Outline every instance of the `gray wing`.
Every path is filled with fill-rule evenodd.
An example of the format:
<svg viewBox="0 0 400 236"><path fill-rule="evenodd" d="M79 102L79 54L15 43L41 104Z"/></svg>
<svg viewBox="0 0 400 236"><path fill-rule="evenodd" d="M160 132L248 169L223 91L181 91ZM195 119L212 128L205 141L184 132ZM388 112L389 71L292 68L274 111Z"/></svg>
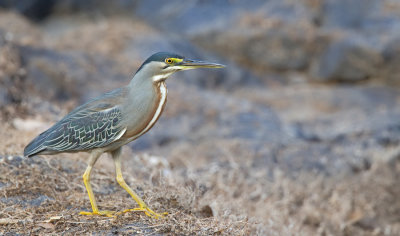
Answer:
<svg viewBox="0 0 400 236"><path fill-rule="evenodd" d="M47 136L45 145L48 149L56 151L76 151L87 150L106 146L111 143L119 139L123 135L127 128L121 126L120 123L122 118L121 111L117 108L111 108L103 111L87 111L76 114L65 121L58 124L56 128Z"/></svg>
<svg viewBox="0 0 400 236"><path fill-rule="evenodd" d="M77 108L49 129L41 134L28 144L24 151L24 156L32 156L36 154L48 154L60 152L78 151L91 150L89 149L104 147L120 138L126 132L126 127L121 125L122 115L120 108L117 106L112 106L108 103L98 103L93 101L98 104L89 103Z"/></svg>

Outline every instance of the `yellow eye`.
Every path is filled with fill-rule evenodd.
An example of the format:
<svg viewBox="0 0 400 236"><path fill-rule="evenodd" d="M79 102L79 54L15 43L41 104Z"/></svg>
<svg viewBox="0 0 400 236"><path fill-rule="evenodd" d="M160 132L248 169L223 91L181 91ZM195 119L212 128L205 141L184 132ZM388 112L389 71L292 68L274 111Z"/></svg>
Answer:
<svg viewBox="0 0 400 236"><path fill-rule="evenodd" d="M165 62L168 64L172 64L173 62L174 61L170 58L166 58L168 59L165 59Z"/></svg>

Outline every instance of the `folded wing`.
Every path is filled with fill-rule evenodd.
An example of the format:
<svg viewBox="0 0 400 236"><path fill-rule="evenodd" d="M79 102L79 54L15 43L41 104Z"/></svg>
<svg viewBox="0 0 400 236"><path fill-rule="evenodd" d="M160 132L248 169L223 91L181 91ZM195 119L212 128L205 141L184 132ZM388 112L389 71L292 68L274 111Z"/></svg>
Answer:
<svg viewBox="0 0 400 236"><path fill-rule="evenodd" d="M95 101L91 103L86 104L76 109L49 129L38 136L28 144L24 151L24 156L28 157L38 154L50 154L60 152L64 152L83 151L106 146L111 143L117 141L126 132L126 127L121 125L122 115L121 111L119 107L108 103L99 103Z"/></svg>

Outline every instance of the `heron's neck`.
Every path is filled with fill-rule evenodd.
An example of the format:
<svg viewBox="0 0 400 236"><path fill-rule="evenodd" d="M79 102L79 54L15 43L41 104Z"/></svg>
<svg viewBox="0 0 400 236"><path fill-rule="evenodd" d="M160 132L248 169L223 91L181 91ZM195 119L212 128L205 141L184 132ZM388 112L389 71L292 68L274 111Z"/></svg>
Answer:
<svg viewBox="0 0 400 236"><path fill-rule="evenodd" d="M151 82L157 85L161 82L165 81L168 77L176 71L172 70L168 71L169 70L165 70L161 72L161 70L156 68L160 67L162 66L149 63L150 64L143 65L141 66L132 79L129 86L135 86L135 84L145 83L147 82Z"/></svg>
<svg viewBox="0 0 400 236"><path fill-rule="evenodd" d="M151 94L155 91L159 91L160 87L160 83L163 83L164 87L165 85L165 79L171 74L164 74L162 75L158 74L154 74L154 72L150 69L145 66L134 75L128 86L130 95L135 96L137 96L137 94Z"/></svg>

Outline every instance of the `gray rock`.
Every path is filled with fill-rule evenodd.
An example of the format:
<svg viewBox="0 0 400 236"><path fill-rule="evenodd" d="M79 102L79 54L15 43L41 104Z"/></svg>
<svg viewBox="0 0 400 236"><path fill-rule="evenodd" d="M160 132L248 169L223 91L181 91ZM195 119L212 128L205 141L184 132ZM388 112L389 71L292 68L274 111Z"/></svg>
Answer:
<svg viewBox="0 0 400 236"><path fill-rule="evenodd" d="M253 11L266 3L265 1L257 0L248 2L223 0L217 1L208 0L202 1L187 1L183 2L178 0L174 0L165 2L154 0L150 0L148 1L139 1L134 12L134 14L138 15L150 23L162 29L170 29L166 32L179 32L185 34L198 31L205 27L209 27L212 25L217 25L230 20L234 16L244 11Z"/></svg>
<svg viewBox="0 0 400 236"><path fill-rule="evenodd" d="M366 20L371 18L381 9L382 1L378 0L326 0L322 2L322 7L320 12L321 22L324 27L352 28L356 29L361 28L364 24Z"/></svg>
<svg viewBox="0 0 400 236"><path fill-rule="evenodd" d="M315 58L311 68L311 74L314 79L321 81L347 81L352 82L367 79L377 74L383 61L379 49L370 44L367 40L357 35L349 34L334 40L332 43L322 50L320 56Z"/></svg>
<svg viewBox="0 0 400 236"><path fill-rule="evenodd" d="M18 12L28 18L35 21L41 21L45 20L52 15L57 14L73 14L79 12L85 12L85 14L91 14L93 15L101 13L102 14L114 14L118 13L129 12L136 7L136 1L122 0L117 1L95 0L80 1L78 0L26 0L16 1L8 0L4 0L0 2L0 7L6 9L11 9L14 11Z"/></svg>
<svg viewBox="0 0 400 236"><path fill-rule="evenodd" d="M309 30L305 28L292 27L274 28L266 30L259 30L253 29L248 31L249 26L237 27L232 24L226 30L221 32L212 30L192 37L192 39L195 43L208 50L213 51L224 57L229 58L238 64L256 72L258 75L262 75L271 70L299 70L307 68L312 51L311 44L312 40L309 35L304 35L303 32Z"/></svg>
<svg viewBox="0 0 400 236"><path fill-rule="evenodd" d="M36 20L41 20L49 16L52 12L54 6L56 2L56 0L26 0L16 1L4 0L0 2L0 7L3 8L12 9L24 15L29 18Z"/></svg>
<svg viewBox="0 0 400 236"><path fill-rule="evenodd" d="M326 0L318 7L301 2L271 1L254 1L244 4L240 2L208 1L182 3L178 1L158 4L157 14L154 14L153 1L139 2L134 11L138 15L155 26L167 32L178 32L183 35L202 48L217 53L220 57L228 58L237 64L247 68L259 75L265 76L270 70L287 71L296 71L311 70L311 75L321 81L357 81L367 79L381 75L386 69L382 62L381 53L385 40L381 35L385 34L394 35L400 26L400 20L392 13L386 11L381 1L374 0L362 1L358 0L344 1L336 1ZM337 36L350 29L358 29L359 31L341 36ZM325 42L319 42L319 35L325 35ZM399 73L390 73L396 75Z"/></svg>
<svg viewBox="0 0 400 236"><path fill-rule="evenodd" d="M386 45L385 43L385 47L383 51L383 55L385 67L383 69L383 73L382 77L386 79L386 81L390 83L388 84L399 85L400 83L400 70L399 66L400 62L400 35L395 35L391 40L390 39Z"/></svg>
<svg viewBox="0 0 400 236"><path fill-rule="evenodd" d="M21 68L21 60L20 53L16 44L10 40L7 33L0 29L0 115L9 115L6 108L9 105L13 106L12 110L16 110L22 102L26 96L20 91L25 91L28 87L25 77L25 72L23 68Z"/></svg>
<svg viewBox="0 0 400 236"><path fill-rule="evenodd" d="M99 55L91 56L82 52L73 51L65 52L58 51L42 48L36 48L25 46L20 48L20 51L24 66L27 71L27 80L34 85L34 90L44 98L49 99L64 100L77 99L81 103L101 94L111 87L111 85L119 81L126 81L126 77L111 70L113 62Z"/></svg>
<svg viewBox="0 0 400 236"><path fill-rule="evenodd" d="M218 53L222 57L228 58L240 65L252 69L263 71L270 69L282 70L303 69L307 67L310 58L312 33L308 25L312 20L313 16L305 6L299 3L290 3L278 1L253 1L244 3L240 1L214 1L188 2L183 4L179 0L161 4L154 15L153 1L139 2L135 13L154 25L168 32L177 32L184 35L197 45L210 51Z"/></svg>

